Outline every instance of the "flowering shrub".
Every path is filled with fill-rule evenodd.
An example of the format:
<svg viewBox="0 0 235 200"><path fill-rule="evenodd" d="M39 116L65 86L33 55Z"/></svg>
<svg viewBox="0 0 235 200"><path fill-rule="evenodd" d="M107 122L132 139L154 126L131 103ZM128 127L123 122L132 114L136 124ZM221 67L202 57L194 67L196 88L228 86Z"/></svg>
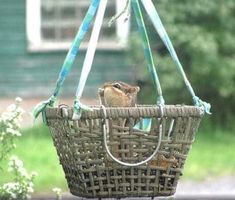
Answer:
<svg viewBox="0 0 235 200"><path fill-rule="evenodd" d="M62 193L61 195L62 190L59 188L53 188L52 190L56 195L56 200L62 200Z"/></svg>
<svg viewBox="0 0 235 200"><path fill-rule="evenodd" d="M0 200L11 200L15 199L20 200L24 200L30 198L30 194L33 193L33 185L34 187L33 181L36 174L35 172L29 174L23 166L23 162L15 156L11 156L8 166L8 171L14 175L13 182L9 182L4 184L0 187ZM20 130L20 126L21 116L24 111L19 105L22 100L20 98L16 98L16 102L8 107L6 112L2 113L0 116L0 144L1 142L0 149L0 163L9 156L9 154L16 146L14 142L17 137L21 136ZM1 165L0 166L2 169Z"/></svg>
<svg viewBox="0 0 235 200"><path fill-rule="evenodd" d="M1 142L0 149L0 162L7 157L7 156L11 151L12 149L16 147L15 143L14 143L16 138L20 136L21 136L20 130L20 126L21 116L24 111L23 110L19 105L22 100L20 98L16 98L16 102L8 107L6 112L2 113L0 116L0 144ZM1 168L1 164L0 166Z"/></svg>
<svg viewBox="0 0 235 200"><path fill-rule="evenodd" d="M34 177L37 175L34 171L30 174L27 172L23 165L23 162L16 157L17 156L12 156L8 165L8 171L14 174L14 182L9 182L0 187L0 193L1 199L18 199L22 200L30 198L30 194L34 192L33 187L34 186L33 181Z"/></svg>

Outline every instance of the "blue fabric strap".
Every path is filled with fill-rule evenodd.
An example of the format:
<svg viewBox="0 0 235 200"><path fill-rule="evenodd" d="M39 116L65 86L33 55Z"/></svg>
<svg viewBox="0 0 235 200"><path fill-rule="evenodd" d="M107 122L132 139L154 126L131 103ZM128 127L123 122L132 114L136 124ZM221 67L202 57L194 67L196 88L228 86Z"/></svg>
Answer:
<svg viewBox="0 0 235 200"><path fill-rule="evenodd" d="M85 59L78 87L74 104L74 114L73 118L76 119L80 118L82 110L91 110L90 108L80 103L80 101L87 78L91 68L99 35L106 7L107 0L92 0L91 4L75 38L67 55L64 62L52 96L46 101L39 103L35 108L33 112L35 118L44 110L46 106L54 106L56 100L62 86L67 76L71 69L72 65L79 50L80 45L85 36L98 9L97 15L89 45ZM188 80L172 44L169 37L153 4L151 0L141 0L143 5L153 24L156 30L159 34L163 42L167 48L170 54L178 69L182 76L187 88L192 96L194 104L202 109L206 113L210 114L210 104L203 101L195 95L195 93ZM159 96L158 95L157 104L160 105L164 105L164 101L160 84L154 64L149 41L143 18L139 4L139 0L131 0L131 4L134 11L135 16L138 26L139 31L141 36L144 48L144 52L147 62L148 69L150 73ZM146 120L144 123L144 127L148 130L151 120Z"/></svg>
<svg viewBox="0 0 235 200"><path fill-rule="evenodd" d="M83 21L74 40L68 53L65 59L60 73L57 82L55 90L53 94L56 98L57 97L61 87L71 68L76 56L77 56L79 49L81 43L89 28L94 17L100 2L100 0L92 0L91 4Z"/></svg>
<svg viewBox="0 0 235 200"><path fill-rule="evenodd" d="M33 115L35 119L37 118L40 113L44 110L46 106L50 105L54 105L54 104L56 100L56 99L53 95L52 97L45 101L41 102L35 106L35 107L32 112Z"/></svg>
<svg viewBox="0 0 235 200"><path fill-rule="evenodd" d="M108 0L101 0L98 9L91 36L86 54L84 61L80 78L76 93L76 97L74 105L74 110L73 119L76 120L80 118L82 110L93 110L90 108L80 103L80 99L82 96L85 85L92 66L93 61L97 45L100 32L102 25L103 20Z"/></svg>
<svg viewBox="0 0 235 200"><path fill-rule="evenodd" d="M78 54L79 48L83 39L87 32L95 15L100 2L100 0L92 0L92 1L87 12L85 17L83 21L69 50L65 59L61 70L58 78L54 92L50 99L46 101L40 103L34 108L33 113L34 117L37 118L40 113L44 110L46 106L54 106L55 102L63 84L67 76L71 69L76 56Z"/></svg>
<svg viewBox="0 0 235 200"><path fill-rule="evenodd" d="M160 37L164 43L170 53L171 56L177 67L177 68L182 76L188 90L192 96L195 105L201 107L206 113L211 114L210 111L211 105L208 103L203 101L195 95L195 93L190 83L187 78L182 66L175 51L170 39L163 25L155 7L151 0L141 0L143 5L153 24Z"/></svg>
<svg viewBox="0 0 235 200"><path fill-rule="evenodd" d="M157 101L157 105L164 105L165 102L162 93L162 91L160 83L155 67L152 54L148 36L147 33L145 25L138 0L131 0L131 4L133 8L139 31L140 35L141 36L144 50L145 57L147 62L148 70L154 83L154 85L157 91L158 95Z"/></svg>
<svg viewBox="0 0 235 200"><path fill-rule="evenodd" d="M91 109L90 107L85 105L80 102L80 100L76 99L75 98L74 105L74 110L73 117L71 117L75 120L79 119L81 118L81 114L83 110L90 111L92 111L92 107Z"/></svg>

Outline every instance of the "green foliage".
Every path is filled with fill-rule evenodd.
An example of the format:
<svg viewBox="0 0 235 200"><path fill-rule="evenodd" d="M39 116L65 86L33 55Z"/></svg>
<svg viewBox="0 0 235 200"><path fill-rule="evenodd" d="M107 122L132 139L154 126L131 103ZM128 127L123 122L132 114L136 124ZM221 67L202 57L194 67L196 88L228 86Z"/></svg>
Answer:
<svg viewBox="0 0 235 200"><path fill-rule="evenodd" d="M8 171L14 181L8 182L1 182L0 189L0 199L6 200L10 200L17 199L24 200L30 198L30 195L33 191L34 184L33 182L36 175L33 171L30 175L24 167L22 161L15 156L11 156L10 160L8 164ZM5 173L3 165L4 161L8 158L10 153L16 146L15 142L17 137L21 136L20 125L21 115L23 112L19 105L21 101L21 98L16 98L16 102L8 107L6 112L0 114L0 139L1 143L0 150L0 165L1 169L0 174L2 180ZM9 179L6 180L9 181Z"/></svg>
<svg viewBox="0 0 235 200"><path fill-rule="evenodd" d="M33 184L34 178L37 174L34 172L30 174L27 172L23 165L23 162L16 157L17 156L12 156L9 163L8 170L10 172L15 175L14 176L14 182L11 182L5 183L1 186L0 187L0 198L6 200L20 199L21 200L29 199L30 198L30 194L34 192L34 182Z"/></svg>
<svg viewBox="0 0 235 200"><path fill-rule="evenodd" d="M35 192L37 193L41 191L51 193L51 191L55 186L64 189L62 190L67 190L66 181L64 175L63 169L59 162L59 159L57 155L56 150L53 144L53 141L49 132L48 127L44 125L34 126L33 128L22 130L22 139L17 142L17 154L21 156L24 161L26 167L30 170L35 170L35 165L39 176L35 180Z"/></svg>
<svg viewBox="0 0 235 200"><path fill-rule="evenodd" d="M176 1L170 0L158 0L154 2L165 27L171 39L188 77L197 95L202 99L212 104L212 110L214 121L223 123L235 113L235 42L234 38L235 32L235 1L231 0L221 1L223 0L196 0L180 0ZM160 79L165 97L167 103L191 103L191 98L187 92L182 80L169 56L169 54L157 35L147 16L144 17L147 25L157 69ZM143 102L153 102L156 96L151 92L153 88L147 89L152 83L145 66L143 54L140 42L137 38L137 33L133 33L129 58L130 56L131 61L135 66L137 73L137 79L140 83L144 83L144 93L142 97L148 97L148 99L141 98Z"/></svg>
<svg viewBox="0 0 235 200"><path fill-rule="evenodd" d="M21 117L21 113L22 115L23 111L19 106L21 99L17 98L16 103L17 104L13 104L8 107L6 112L2 113L0 116L0 140L1 144L0 149L0 164L3 159L7 158L7 157L12 150L13 149L15 148L15 139L21 135L19 128L20 130L20 124L19 124ZM1 168L1 164L0 166Z"/></svg>
<svg viewBox="0 0 235 200"><path fill-rule="evenodd" d="M184 175L183 178L188 179L188 178L202 180L208 177L224 176L228 176L235 173L235 161L234 156L235 148L234 144L235 140L235 136L229 132L222 131L221 129L214 129L213 131L204 129L198 132L195 142L190 152L185 165Z"/></svg>

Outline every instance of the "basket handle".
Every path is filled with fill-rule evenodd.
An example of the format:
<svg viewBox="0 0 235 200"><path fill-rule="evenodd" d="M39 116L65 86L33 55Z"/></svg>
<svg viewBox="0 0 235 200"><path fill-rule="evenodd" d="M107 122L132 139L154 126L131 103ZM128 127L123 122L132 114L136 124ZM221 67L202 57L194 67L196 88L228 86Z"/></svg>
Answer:
<svg viewBox="0 0 235 200"><path fill-rule="evenodd" d="M107 144L107 127L109 127L105 124L107 124L106 115L106 111L104 106L101 106L104 115L103 124L102 129L103 127L103 140L105 149L109 156L116 162L121 165L130 167L134 167L139 166L145 164L151 160L157 153L159 150L161 144L162 138L162 122L160 123L159 128L159 136L158 143L153 153L146 159L142 161L135 163L130 163L124 162L119 160L115 157L113 155L110 151ZM161 110L161 116L163 112L162 106L160 106Z"/></svg>

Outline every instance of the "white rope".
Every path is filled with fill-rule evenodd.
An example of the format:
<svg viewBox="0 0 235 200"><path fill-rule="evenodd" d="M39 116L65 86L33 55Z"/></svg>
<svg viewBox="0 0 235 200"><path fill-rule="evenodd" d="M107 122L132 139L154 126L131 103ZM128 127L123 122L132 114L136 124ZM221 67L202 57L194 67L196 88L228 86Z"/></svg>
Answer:
<svg viewBox="0 0 235 200"><path fill-rule="evenodd" d="M97 13L96 19L95 20L94 25L89 43L84 61L80 79L79 84L79 86L76 94L76 98L79 99L81 98L89 72L90 72L94 58L95 53L98 41L99 36L103 21L104 15L106 8L107 4L107 0L101 0Z"/></svg>
<svg viewBox="0 0 235 200"><path fill-rule="evenodd" d="M99 6L94 24L94 25L89 43L84 61L80 78L78 87L76 92L76 96L74 106L74 111L72 119L75 120L79 119L81 117L81 113L82 109L88 110L92 109L80 103L80 99L82 95L87 79L91 69L94 58L95 53L101 28L102 26L104 16L107 4L107 0L101 0Z"/></svg>

